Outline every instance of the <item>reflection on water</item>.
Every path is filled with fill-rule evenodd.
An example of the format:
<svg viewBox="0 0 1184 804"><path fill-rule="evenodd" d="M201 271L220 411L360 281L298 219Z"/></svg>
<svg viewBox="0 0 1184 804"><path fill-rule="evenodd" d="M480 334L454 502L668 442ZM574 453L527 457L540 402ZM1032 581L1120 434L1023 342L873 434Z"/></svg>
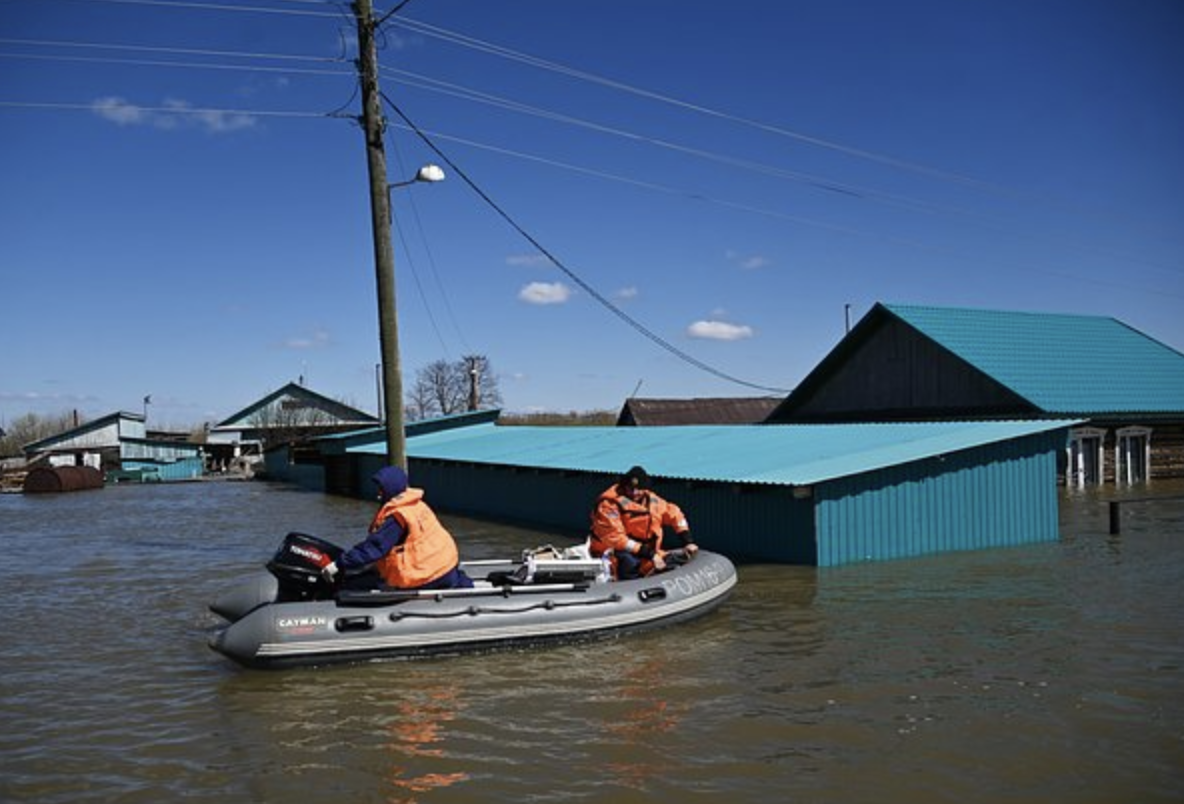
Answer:
<svg viewBox="0 0 1184 804"><path fill-rule="evenodd" d="M725 801L1012 802L1174 802L1184 799L1184 504L1180 500L1124 507L1122 533L1109 535L1107 505L1096 491L1067 493L1062 502L1062 537L1058 543L821 570L771 565L741 566L738 589L722 609L697 621L624 638L539 649L284 672L243 671L205 647L206 634L218 623L204 605L232 579L259 566L290 529L351 543L368 523L372 505L261 484L224 482L108 489L49 497L0 496L0 535L5 547L0 692L0 800L17 802L148 801L454 802L502 800L647 801L698 794ZM554 535L447 517L467 558L495 557L557 540ZM1153 491L1184 496L1184 484L1160 484Z"/></svg>
<svg viewBox="0 0 1184 804"><path fill-rule="evenodd" d="M456 685L445 682L436 682L425 687L409 689L397 705L395 715L387 726L390 736L388 747L392 756L390 775L392 785L413 794L424 793L448 787L468 779L469 775L461 770L446 772L423 772L413 776L412 764L417 760L421 763L446 758L447 726L461 714ZM391 800L411 803L419 799L414 795Z"/></svg>

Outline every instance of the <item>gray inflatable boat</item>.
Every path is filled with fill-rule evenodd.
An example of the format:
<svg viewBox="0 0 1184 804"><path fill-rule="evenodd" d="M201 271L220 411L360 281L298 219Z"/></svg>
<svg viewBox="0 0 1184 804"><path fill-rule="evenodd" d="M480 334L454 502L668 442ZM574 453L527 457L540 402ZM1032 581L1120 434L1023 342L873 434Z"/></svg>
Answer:
<svg viewBox="0 0 1184 804"><path fill-rule="evenodd" d="M393 591L351 591L327 589L317 569L326 554L335 559L341 548L304 534L289 534L266 569L228 590L210 604L211 611L228 621L209 638L211 648L248 667L275 668L478 651L546 642L583 639L678 622L705 614L722 604L737 582L735 566L724 556L700 549L692 558L675 552L671 569L645 578L623 581L608 578L605 565L577 547L558 550L550 547L524 552L520 560L464 561L460 567L475 581L472 589Z"/></svg>

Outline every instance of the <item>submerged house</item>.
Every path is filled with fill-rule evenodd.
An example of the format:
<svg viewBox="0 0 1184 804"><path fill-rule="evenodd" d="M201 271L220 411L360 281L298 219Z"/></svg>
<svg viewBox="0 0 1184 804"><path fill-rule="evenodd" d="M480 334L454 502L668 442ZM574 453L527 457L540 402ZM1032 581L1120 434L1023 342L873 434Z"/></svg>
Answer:
<svg viewBox="0 0 1184 804"><path fill-rule="evenodd" d="M797 426L743 425L648 427L526 427L496 425L496 410L409 426L406 440L411 480L441 512L515 522L583 539L594 498L631 465L644 464L653 479L655 490L683 507L699 544L738 559L823 566L1056 540L1059 536L1056 461L1073 420L998 421ZM321 438L317 443L323 458L317 471L281 460L268 464L268 473L338 493L372 498L370 478L386 460L382 429Z"/></svg>
<svg viewBox="0 0 1184 804"><path fill-rule="evenodd" d="M320 436L371 427L381 423L378 418L356 408L313 391L298 383L290 382L209 428L206 434L206 446L213 468L222 469L236 462L261 460L264 449L279 446L298 451L298 445Z"/></svg>
<svg viewBox="0 0 1184 804"><path fill-rule="evenodd" d="M800 424L1053 418L1085 420L1071 431L1060 461L1060 476L1071 485L1145 482L1153 478L1184 477L1184 354L1111 317L877 304L768 417L767 423Z"/></svg>
<svg viewBox="0 0 1184 804"><path fill-rule="evenodd" d="M166 481L195 479L203 475L202 445L182 441L148 437L145 415L127 412L117 412L77 426L66 431L24 446L23 451L30 466L40 465L53 467L82 466L93 468L109 478Z"/></svg>
<svg viewBox="0 0 1184 804"><path fill-rule="evenodd" d="M761 424L680 424L604 427L513 427L497 425L495 410L418 423L406 430L410 478L442 512L519 522L582 539L594 499L634 463L647 467L656 491L684 508L698 543L737 559L822 566L1058 540L1058 477L1075 482L1135 482L1184 472L1184 355L1112 318L877 305ZM286 461L302 482L338 493L372 497L369 479L385 460L383 431L374 429L318 439L319 464L311 469Z"/></svg>

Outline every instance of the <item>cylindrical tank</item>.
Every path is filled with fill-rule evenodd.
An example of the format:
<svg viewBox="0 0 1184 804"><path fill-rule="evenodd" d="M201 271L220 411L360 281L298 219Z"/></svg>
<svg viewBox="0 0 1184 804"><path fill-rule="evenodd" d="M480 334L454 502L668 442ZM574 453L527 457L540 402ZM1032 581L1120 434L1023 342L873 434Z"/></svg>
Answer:
<svg viewBox="0 0 1184 804"><path fill-rule="evenodd" d="M38 467L29 471L24 481L23 488L24 493L53 493L102 488L104 484L102 472L92 467L84 466L63 466L59 467Z"/></svg>

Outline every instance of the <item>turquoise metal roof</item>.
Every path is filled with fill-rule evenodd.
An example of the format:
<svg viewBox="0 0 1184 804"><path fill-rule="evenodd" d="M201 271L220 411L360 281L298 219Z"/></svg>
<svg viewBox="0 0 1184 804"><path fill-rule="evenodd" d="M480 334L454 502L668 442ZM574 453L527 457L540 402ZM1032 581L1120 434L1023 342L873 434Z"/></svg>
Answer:
<svg viewBox="0 0 1184 804"><path fill-rule="evenodd" d="M1015 312L900 305L882 305L886 310L1047 413L1062 415L1184 411L1184 355L1113 318L1081 315Z"/></svg>
<svg viewBox="0 0 1184 804"><path fill-rule="evenodd" d="M525 427L484 424L408 437L407 450L409 457L495 465L616 474L640 463L654 476L708 481L795 485L808 485L1080 424L1078 420L1042 420L876 424L631 427ZM374 452L381 444L351 447L350 452Z"/></svg>

